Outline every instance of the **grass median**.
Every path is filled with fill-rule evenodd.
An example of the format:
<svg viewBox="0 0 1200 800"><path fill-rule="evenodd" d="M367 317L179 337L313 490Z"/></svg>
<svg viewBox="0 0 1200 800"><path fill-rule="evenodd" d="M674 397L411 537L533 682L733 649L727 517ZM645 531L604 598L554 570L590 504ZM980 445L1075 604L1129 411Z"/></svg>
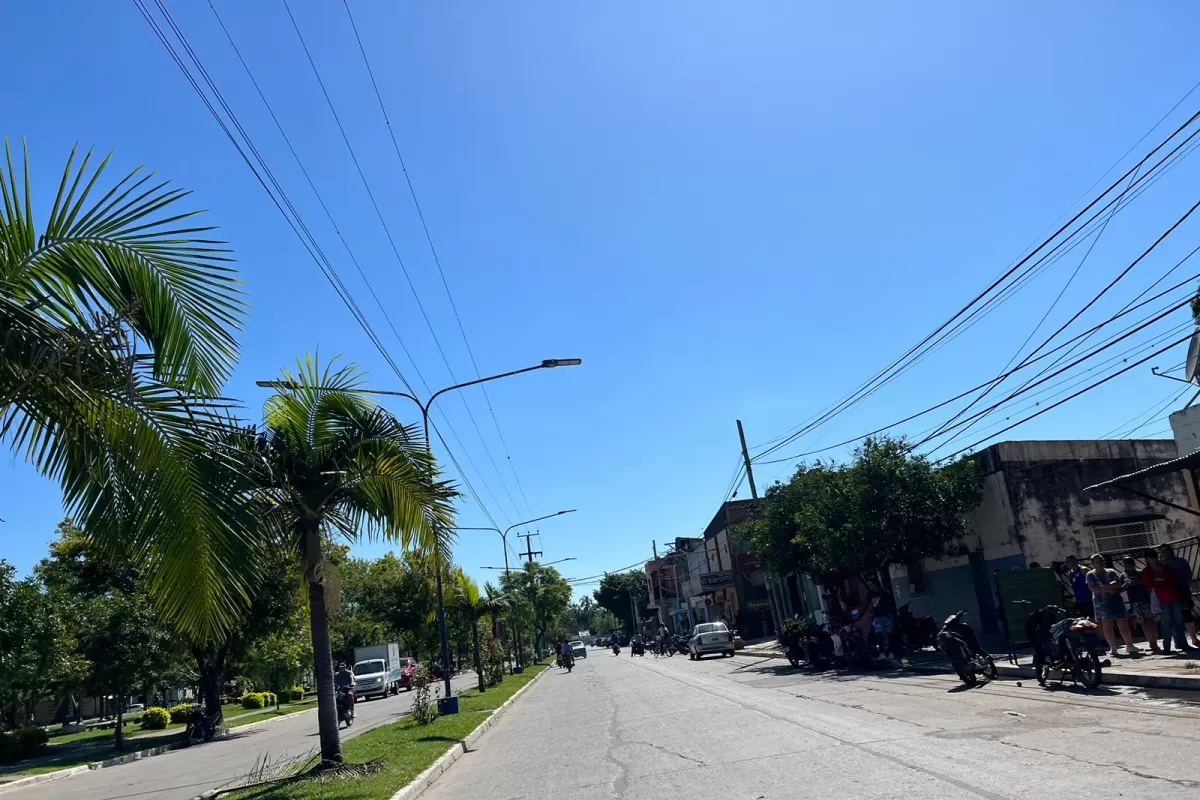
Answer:
<svg viewBox="0 0 1200 800"><path fill-rule="evenodd" d="M29 766L22 767L20 762L0 768L0 786L8 780L70 768L178 741L186 725L172 724L161 730L143 730L134 723L124 728L124 748L120 752L113 746L114 730L106 729L52 737L46 752L29 761ZM245 725L309 710L316 707L316 697L303 701L264 709L246 710L236 707L228 707L225 711L225 725L232 729Z"/></svg>
<svg viewBox="0 0 1200 800"><path fill-rule="evenodd" d="M247 790L231 796L243 800L386 800L414 779L451 748L461 742L493 712L544 669L546 665L536 665L528 668L522 675L508 675L500 685L489 688L482 696L476 689L460 692L460 714L452 716L440 717L430 725L422 726L409 718L370 731L343 743L344 758L349 763L379 762L383 768L377 774L355 778L304 781L281 786Z"/></svg>

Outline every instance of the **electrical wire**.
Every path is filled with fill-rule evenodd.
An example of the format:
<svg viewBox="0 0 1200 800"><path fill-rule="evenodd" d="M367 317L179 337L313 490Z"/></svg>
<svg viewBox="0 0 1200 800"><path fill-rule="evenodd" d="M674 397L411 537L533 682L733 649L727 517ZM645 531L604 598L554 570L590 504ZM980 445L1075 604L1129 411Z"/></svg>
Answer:
<svg viewBox="0 0 1200 800"><path fill-rule="evenodd" d="M859 442L868 437L880 434L937 410L986 387L998 380L993 379L972 387L949 399L895 421L829 446L775 459L751 459L754 464L770 464L797 461L812 455L816 455ZM1196 273L1144 300L1130 304L1109 318L1044 353L998 377L1002 378L1047 359L1118 320L1183 287L1200 279L1200 273ZM1114 335L1126 338L1128 334L1135 332L1160 319L1165 315L1190 304L1193 295L1190 291L1184 299L1171 302L1167 307ZM1185 261L1200 248L1185 257ZM1056 359L1055 364L1062 363Z"/></svg>
<svg viewBox="0 0 1200 800"><path fill-rule="evenodd" d="M302 32L287 0L281 0L295 33L341 136L392 251L429 332L453 382L459 383L446 353L400 253L394 237L371 188L368 180L339 115ZM500 482L518 516L520 512L503 478L464 393L459 392L457 397L461 401Z"/></svg>
<svg viewBox="0 0 1200 800"><path fill-rule="evenodd" d="M155 0L158 10L181 44L216 100L229 118L228 124L204 90L143 0L134 0L134 4L167 52L279 212L353 317L402 383L411 390L411 385L380 339L346 285L295 207L211 77L162 2ZM471 485L468 476L459 468L460 477L469 490L474 501L494 525L495 521ZM240 142L229 126L234 126L242 138Z"/></svg>
<svg viewBox="0 0 1200 800"><path fill-rule="evenodd" d="M972 317L996 298L980 304L991 293L1091 210L1177 136L1194 123L1200 116L1198 111L1161 142L1091 202L1060 227L1037 248L1008 269L962 308L900 357L876 374L848 396L780 440L755 456L760 457L775 451L817 426L822 424L866 398L895 378L895 372L949 328L958 320L973 309ZM1075 235L1076 231L1061 241L1048 253L1041 256L1041 261L1058 250ZM1143 174L1144 181L1172 156L1168 154L1149 171ZM1116 203L1114 198L1093 215L1093 220ZM1199 129L1173 150L1172 154L1197 135Z"/></svg>
<svg viewBox="0 0 1200 800"><path fill-rule="evenodd" d="M361 55L398 161L435 264L477 379L482 376L433 240L424 214L400 149L372 67L348 1L342 0ZM485 385L480 384L478 388L482 392L513 477L528 513L533 516L533 512L516 469Z"/></svg>

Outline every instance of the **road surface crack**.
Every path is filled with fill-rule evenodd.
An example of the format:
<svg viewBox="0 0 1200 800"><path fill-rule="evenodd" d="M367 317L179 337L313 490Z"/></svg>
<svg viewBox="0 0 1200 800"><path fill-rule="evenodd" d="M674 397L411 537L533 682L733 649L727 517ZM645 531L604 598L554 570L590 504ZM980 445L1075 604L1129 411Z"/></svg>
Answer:
<svg viewBox="0 0 1200 800"><path fill-rule="evenodd" d="M643 745L693 763L703 766L705 766L705 762L672 750L666 747L649 742L635 741L627 741L623 744L630 745Z"/></svg>
<svg viewBox="0 0 1200 800"><path fill-rule="evenodd" d="M1114 768L1134 777L1165 782L1180 787L1193 789L1200 788L1200 781L1185 779L1173 779L1150 773L1142 772L1118 763L1089 761L1074 755L1068 755L1000 739L996 741L1005 746L1063 759L1073 762L1086 764L1098 768Z"/></svg>

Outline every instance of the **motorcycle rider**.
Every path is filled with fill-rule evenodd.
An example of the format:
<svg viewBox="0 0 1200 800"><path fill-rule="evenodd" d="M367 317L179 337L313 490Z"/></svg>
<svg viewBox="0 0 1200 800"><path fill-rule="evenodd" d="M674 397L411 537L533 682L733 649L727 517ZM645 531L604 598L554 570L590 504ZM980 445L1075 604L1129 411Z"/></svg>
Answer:
<svg viewBox="0 0 1200 800"><path fill-rule="evenodd" d="M573 649L569 641L564 639L560 649L562 664L564 668L569 665L573 665Z"/></svg>
<svg viewBox="0 0 1200 800"><path fill-rule="evenodd" d="M335 693L339 699L345 698L342 702L346 703L346 709L348 714L352 715L355 702L355 692L356 680L353 672L349 670L344 662L339 662L334 677Z"/></svg>
<svg viewBox="0 0 1200 800"><path fill-rule="evenodd" d="M660 648L660 653L665 654L667 653L670 646L670 634L665 624L660 624L657 633L657 638Z"/></svg>
<svg viewBox="0 0 1200 800"><path fill-rule="evenodd" d="M615 631L613 631L610 637L609 646L613 648L619 648L620 639L618 633Z"/></svg>

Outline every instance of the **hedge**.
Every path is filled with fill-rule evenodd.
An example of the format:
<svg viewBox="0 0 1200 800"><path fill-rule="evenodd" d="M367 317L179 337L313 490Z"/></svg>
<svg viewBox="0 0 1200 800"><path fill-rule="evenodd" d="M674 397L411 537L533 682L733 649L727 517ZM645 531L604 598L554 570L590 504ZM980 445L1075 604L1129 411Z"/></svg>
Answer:
<svg viewBox="0 0 1200 800"><path fill-rule="evenodd" d="M171 724L186 724L192 715L198 707L196 704L179 704L169 708L170 720Z"/></svg>
<svg viewBox="0 0 1200 800"><path fill-rule="evenodd" d="M155 730L165 729L172 719L171 713L168 709L160 707L151 707L144 710L141 715L140 721L142 729Z"/></svg>
<svg viewBox="0 0 1200 800"><path fill-rule="evenodd" d="M49 740L49 735L42 727L30 726L7 732L0 733L0 763L9 763L23 759L33 757L44 751Z"/></svg>

